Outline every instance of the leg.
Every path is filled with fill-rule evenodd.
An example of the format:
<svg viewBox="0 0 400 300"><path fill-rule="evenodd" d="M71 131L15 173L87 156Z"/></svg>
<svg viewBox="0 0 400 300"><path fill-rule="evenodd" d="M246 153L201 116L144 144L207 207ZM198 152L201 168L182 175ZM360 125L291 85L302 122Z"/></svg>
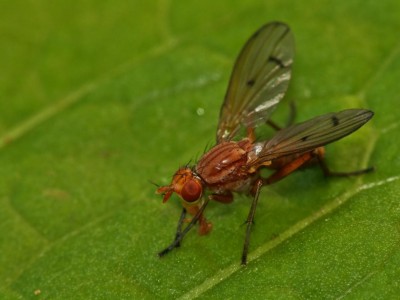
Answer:
<svg viewBox="0 0 400 300"><path fill-rule="evenodd" d="M305 153L282 167L266 179L258 179L252 189L251 193L254 197L250 211L248 217L246 221L247 225L246 236L242 256L242 265L247 265L247 258L249 243L250 239L251 227L253 223L254 217L259 195L260 190L263 185L271 184L276 182L282 179L296 170L308 162L315 157L319 160L318 161L326 176L348 176L357 175L373 171L373 168L369 168L362 170L351 172L346 173L336 172L331 172L326 165L323 160L323 156L318 154L323 154L323 149L316 148L314 151Z"/></svg>
<svg viewBox="0 0 400 300"><path fill-rule="evenodd" d="M206 198L203 204L191 221L182 232L181 231L178 235L178 231L176 236L174 241L166 248L158 253L158 257L162 257L171 251L176 247L178 247L178 246L184 237L196 223L202 216L203 212L207 205L209 201L209 198Z"/></svg>
<svg viewBox="0 0 400 300"><path fill-rule="evenodd" d="M200 214L197 219L197 220L199 224L198 234L201 235L205 235L209 233L212 229L212 223L208 222L204 216L203 214ZM185 219L186 223L190 223L192 220L198 213L201 209L203 207L196 205L194 206L187 206L186 208L190 215L194 216L193 217L192 219Z"/></svg>
<svg viewBox="0 0 400 300"><path fill-rule="evenodd" d="M262 179L258 179L255 184L253 188L255 192L252 204L246 221L247 225L245 239L242 255L241 262L242 266L247 264L247 257L250 240L251 228L253 224L254 220L255 213L258 201L259 193L261 188L263 184L263 180Z"/></svg>
<svg viewBox="0 0 400 300"><path fill-rule="evenodd" d="M281 127L271 120L267 120L266 123L267 124L273 128L274 130L278 131L282 129Z"/></svg>
<svg viewBox="0 0 400 300"><path fill-rule="evenodd" d="M296 107L295 102L292 101L289 103L290 107L290 112L286 125L286 127L293 125L295 119L297 114L297 110Z"/></svg>
<svg viewBox="0 0 400 300"><path fill-rule="evenodd" d="M340 177L356 176L374 171L374 167L370 167L365 169L347 172L335 172L331 171L324 160L323 155L324 151L319 148L318 148L313 151L313 155L316 157L319 164L324 174L324 176L329 177L333 176Z"/></svg>
<svg viewBox="0 0 400 300"><path fill-rule="evenodd" d="M291 162L279 169L269 177L266 179L261 178L256 181L250 193L254 196L251 208L248 217L246 221L247 225L245 241L243 249L241 262L243 266L247 264L247 257L250 239L251 228L253 223L256 208L261 187L264 185L269 184L276 182L285 177L294 171L313 158L313 157L310 151L297 158Z"/></svg>
<svg viewBox="0 0 400 300"><path fill-rule="evenodd" d="M181 235L182 227L183 223L185 219L186 213L187 212L185 208L183 208L182 211L181 215L179 219L175 236L175 240L179 238L178 237ZM180 245L180 243L177 243L176 247L179 247Z"/></svg>
<svg viewBox="0 0 400 300"><path fill-rule="evenodd" d="M285 127L287 127L291 126L294 122L296 115L296 107L294 102L290 102L290 111L288 119ZM270 126L277 131L281 130L282 128L274 122L271 120L267 120L266 123Z"/></svg>
<svg viewBox="0 0 400 300"><path fill-rule="evenodd" d="M290 113L285 127L288 127L293 124L296 114L296 107L294 103L295 102L290 102ZM254 128L252 127L248 127L247 130L247 136L252 142L256 140L255 135ZM272 120L268 120L267 119L266 124L270 126L275 130L278 131L282 129L282 127L278 125L274 122Z"/></svg>
<svg viewBox="0 0 400 300"><path fill-rule="evenodd" d="M296 170L308 162L314 157L312 153L313 152L307 152L288 163L284 165L280 168L275 171L272 175L267 178L263 180L265 185L266 184L271 184L276 182L282 179Z"/></svg>

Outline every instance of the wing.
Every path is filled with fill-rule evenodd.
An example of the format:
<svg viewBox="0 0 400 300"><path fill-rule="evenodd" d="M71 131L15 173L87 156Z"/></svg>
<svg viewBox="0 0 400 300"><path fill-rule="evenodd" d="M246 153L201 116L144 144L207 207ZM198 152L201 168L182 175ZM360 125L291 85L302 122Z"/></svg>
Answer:
<svg viewBox="0 0 400 300"><path fill-rule="evenodd" d="M294 125L281 130L269 141L262 143L256 143L253 152L256 159L249 163L250 166L256 166L268 161L284 156L294 154L307 152L321 146L325 145L342 138L353 132L362 126L372 118L374 113L371 111L363 109L350 109L335 113L330 113L325 115L319 116L305 122Z"/></svg>
<svg viewBox="0 0 400 300"><path fill-rule="evenodd" d="M224 102L221 108L220 117L217 133L217 142L228 141L235 137L239 130L240 126L250 127L254 127L267 120L275 107L283 97L287 89L291 75L291 69L294 53L294 39L289 27L285 24L277 22L272 22L261 27L258 31L254 33L246 43L238 57L233 70Z"/></svg>

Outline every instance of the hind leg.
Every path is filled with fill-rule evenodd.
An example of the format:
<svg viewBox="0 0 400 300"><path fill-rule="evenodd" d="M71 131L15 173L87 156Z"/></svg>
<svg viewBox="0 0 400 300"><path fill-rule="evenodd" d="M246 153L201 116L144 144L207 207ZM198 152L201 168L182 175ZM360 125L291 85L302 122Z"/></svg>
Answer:
<svg viewBox="0 0 400 300"><path fill-rule="evenodd" d="M367 173L372 172L374 171L374 167L369 167L364 169L352 171L345 172L341 172L331 171L327 165L324 159L324 151L323 147L319 147L321 148L318 148L313 151L313 155L316 159L324 174L324 176L329 177L334 177L332 176L339 177L344 177L361 175Z"/></svg>

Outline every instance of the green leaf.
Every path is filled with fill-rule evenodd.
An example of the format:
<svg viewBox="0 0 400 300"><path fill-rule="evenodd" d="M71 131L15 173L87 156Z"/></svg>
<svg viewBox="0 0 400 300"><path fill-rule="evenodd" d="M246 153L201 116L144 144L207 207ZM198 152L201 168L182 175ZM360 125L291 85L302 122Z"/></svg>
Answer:
<svg viewBox="0 0 400 300"><path fill-rule="evenodd" d="M397 142L400 137L399 104L400 55L398 1L281 1L220 1L174 2L161 0L157 2L49 1L8 1L0 4L0 29L2 45L0 50L0 218L0 298L76 299L233 298L262 299L397 298L400 292L400 159ZM282 124L288 115L288 101L295 100L298 121L345 108L361 107L373 110L376 116L364 127L349 137L327 147L327 162L333 170L353 170L375 165L376 172L355 178L324 178L318 168L300 171L262 191L251 238L249 264L245 267L239 265L245 230L243 225L252 199L239 195L231 205L211 203L205 213L215 227L209 235L200 238L193 229L178 248L160 260L156 253L171 242L181 208L175 196L164 206L150 181L165 185L179 166L199 157L206 146L214 142L219 111L235 57L246 40L260 25L273 20L280 20L290 24L296 39L296 54L293 77L288 95L272 118Z"/></svg>

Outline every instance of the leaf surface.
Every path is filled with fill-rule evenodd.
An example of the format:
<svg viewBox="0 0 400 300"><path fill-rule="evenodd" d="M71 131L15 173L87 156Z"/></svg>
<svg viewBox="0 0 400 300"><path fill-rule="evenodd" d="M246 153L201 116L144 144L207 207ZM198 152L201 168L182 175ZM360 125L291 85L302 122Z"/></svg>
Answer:
<svg viewBox="0 0 400 300"><path fill-rule="evenodd" d="M397 142L400 138L399 106L400 46L397 29L400 25L398 1L337 1L334 5L312 0L306 3L289 1L210 2L137 1L129 5L124 2L54 2L41 0L33 2L10 1L0 4L0 69L0 254L0 297L10 299L74 299L235 298L268 299L395 298L400 294L400 159ZM174 197L164 206L149 181L165 185L179 166L199 157L214 140L220 107L235 58L246 39L261 25L272 20L287 22L292 29L296 40L296 55L292 80L286 98L273 115L275 121L283 125L289 111L287 103L292 100L297 104L297 121L348 108L366 108L375 112L374 118L356 133L327 147L327 161L333 170L352 170L374 165L376 172L355 178L324 178L318 167L300 171L276 184L263 189L257 210L247 268L239 265L245 229L242 225L250 207L251 199L239 195L230 206L211 202L205 214L215 224L212 233L202 238L192 231L178 248L161 260L155 254L172 241L180 210L179 201Z"/></svg>

